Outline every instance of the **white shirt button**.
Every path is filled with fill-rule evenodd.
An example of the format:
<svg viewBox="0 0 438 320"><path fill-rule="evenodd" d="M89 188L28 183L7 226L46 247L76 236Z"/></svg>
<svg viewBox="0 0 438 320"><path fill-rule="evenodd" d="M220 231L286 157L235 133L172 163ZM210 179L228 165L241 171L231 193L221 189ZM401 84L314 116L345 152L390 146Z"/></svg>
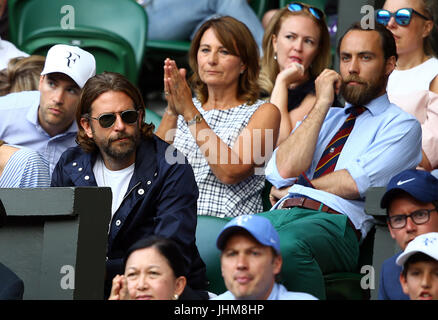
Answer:
<svg viewBox="0 0 438 320"><path fill-rule="evenodd" d="M151 183L151 181L147 181L147 185L150 185Z"/></svg>
<svg viewBox="0 0 438 320"><path fill-rule="evenodd" d="M75 166L73 167L77 166L77 163L76 162L73 162L72 166Z"/></svg>
<svg viewBox="0 0 438 320"><path fill-rule="evenodd" d="M84 178L84 179L88 181L90 178L87 174Z"/></svg>
<svg viewBox="0 0 438 320"><path fill-rule="evenodd" d="M78 170L80 173L83 169L84 168L78 168Z"/></svg>
<svg viewBox="0 0 438 320"><path fill-rule="evenodd" d="M154 177L158 176L157 175L157 171L155 174L154 172Z"/></svg>
<svg viewBox="0 0 438 320"><path fill-rule="evenodd" d="M121 222L120 220L116 220L116 226L120 226Z"/></svg>
<svg viewBox="0 0 438 320"><path fill-rule="evenodd" d="M143 195L144 193L144 189L139 189L138 192L139 195Z"/></svg>

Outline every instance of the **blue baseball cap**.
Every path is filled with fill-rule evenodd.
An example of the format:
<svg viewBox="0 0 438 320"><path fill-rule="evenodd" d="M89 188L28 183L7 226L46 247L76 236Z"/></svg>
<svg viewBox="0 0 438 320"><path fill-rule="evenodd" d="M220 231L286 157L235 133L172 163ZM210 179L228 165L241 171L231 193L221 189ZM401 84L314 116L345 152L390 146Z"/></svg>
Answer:
<svg viewBox="0 0 438 320"><path fill-rule="evenodd" d="M428 171L410 169L403 171L392 178L388 184L386 192L383 196L380 204L381 208L388 208L389 205L392 199L401 192L405 192L411 195L412 197L421 202L427 203L438 200L438 179Z"/></svg>
<svg viewBox="0 0 438 320"><path fill-rule="evenodd" d="M218 249L223 250L225 246L227 240L230 235L240 230L244 230L250 233L257 241L263 245L272 247L280 255L280 242L279 237L277 232L271 223L267 218L261 216L253 215L242 215L234 218L225 225L218 236L216 243Z"/></svg>

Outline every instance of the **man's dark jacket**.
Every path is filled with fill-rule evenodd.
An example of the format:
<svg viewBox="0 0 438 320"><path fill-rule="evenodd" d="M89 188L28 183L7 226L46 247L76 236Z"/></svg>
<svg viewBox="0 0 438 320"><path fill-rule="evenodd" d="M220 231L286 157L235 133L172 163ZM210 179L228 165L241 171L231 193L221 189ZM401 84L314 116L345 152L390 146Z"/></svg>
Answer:
<svg viewBox="0 0 438 320"><path fill-rule="evenodd" d="M22 280L12 271L0 262L0 300L20 300L23 298L24 288L24 284Z"/></svg>
<svg viewBox="0 0 438 320"><path fill-rule="evenodd" d="M192 289L199 290L206 289L207 282L205 265L200 256L195 241L195 236L197 221L197 206L198 190L192 168L183 155L170 145L153 135L150 139L143 139L136 151L135 169L123 201L111 220L108 242L107 255L107 270L104 295L108 296L111 286L112 278L117 274L123 274L123 259L128 248L138 240L152 234L174 239L179 245L183 254L188 271L188 284ZM53 172L51 186L56 187L79 186L97 186L95 177L93 173L93 166L97 157L97 152L91 153L85 153L79 146L70 148L63 153Z"/></svg>

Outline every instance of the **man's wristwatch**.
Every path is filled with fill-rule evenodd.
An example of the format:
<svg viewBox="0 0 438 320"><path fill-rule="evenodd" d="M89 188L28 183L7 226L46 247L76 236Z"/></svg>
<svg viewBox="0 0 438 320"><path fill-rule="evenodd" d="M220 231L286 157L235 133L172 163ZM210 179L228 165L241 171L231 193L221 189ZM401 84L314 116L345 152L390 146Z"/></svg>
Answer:
<svg viewBox="0 0 438 320"><path fill-rule="evenodd" d="M192 119L187 122L187 126L190 126L196 123L196 124L202 122L203 118L203 116L199 113L195 115L193 119Z"/></svg>

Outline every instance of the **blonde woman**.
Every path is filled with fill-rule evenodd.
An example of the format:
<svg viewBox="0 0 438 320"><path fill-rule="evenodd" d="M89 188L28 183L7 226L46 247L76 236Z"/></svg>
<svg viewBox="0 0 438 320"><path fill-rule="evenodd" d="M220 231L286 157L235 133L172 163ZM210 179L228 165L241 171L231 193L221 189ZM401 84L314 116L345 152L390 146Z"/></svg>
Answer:
<svg viewBox="0 0 438 320"><path fill-rule="evenodd" d="M389 77L387 90L390 101L396 104L417 118L422 125L422 152L423 156L420 167L429 171L438 168L438 128L436 124L438 120L438 60L435 56L430 42L435 26L433 14L435 12L436 0L386 0L382 9L376 12L377 22L385 25L392 33L396 42L398 58L396 68Z"/></svg>
<svg viewBox="0 0 438 320"><path fill-rule="evenodd" d="M280 116L276 106L259 99L259 86L257 81L259 73L259 59L257 45L247 27L239 21L231 17L222 17L208 21L202 25L193 39L189 55L189 60L192 71L191 83L196 96L192 100L192 93L185 79L186 71L178 69L174 61L167 59L164 68L165 74L164 85L168 103L168 109L157 131L157 135L171 143L186 156L193 169L199 190L198 207L198 214L222 217L256 213L263 211L262 196L265 180L263 166L269 159L277 139Z"/></svg>
<svg viewBox="0 0 438 320"><path fill-rule="evenodd" d="M314 80L330 63L330 37L323 12L315 7L311 7L299 2L295 2L277 11L270 21L266 29L263 41L263 53L260 80L261 87L266 95L270 96L270 100L279 110L281 114L281 120L278 145L288 137L298 122L303 120L312 108L315 102L315 89Z"/></svg>

